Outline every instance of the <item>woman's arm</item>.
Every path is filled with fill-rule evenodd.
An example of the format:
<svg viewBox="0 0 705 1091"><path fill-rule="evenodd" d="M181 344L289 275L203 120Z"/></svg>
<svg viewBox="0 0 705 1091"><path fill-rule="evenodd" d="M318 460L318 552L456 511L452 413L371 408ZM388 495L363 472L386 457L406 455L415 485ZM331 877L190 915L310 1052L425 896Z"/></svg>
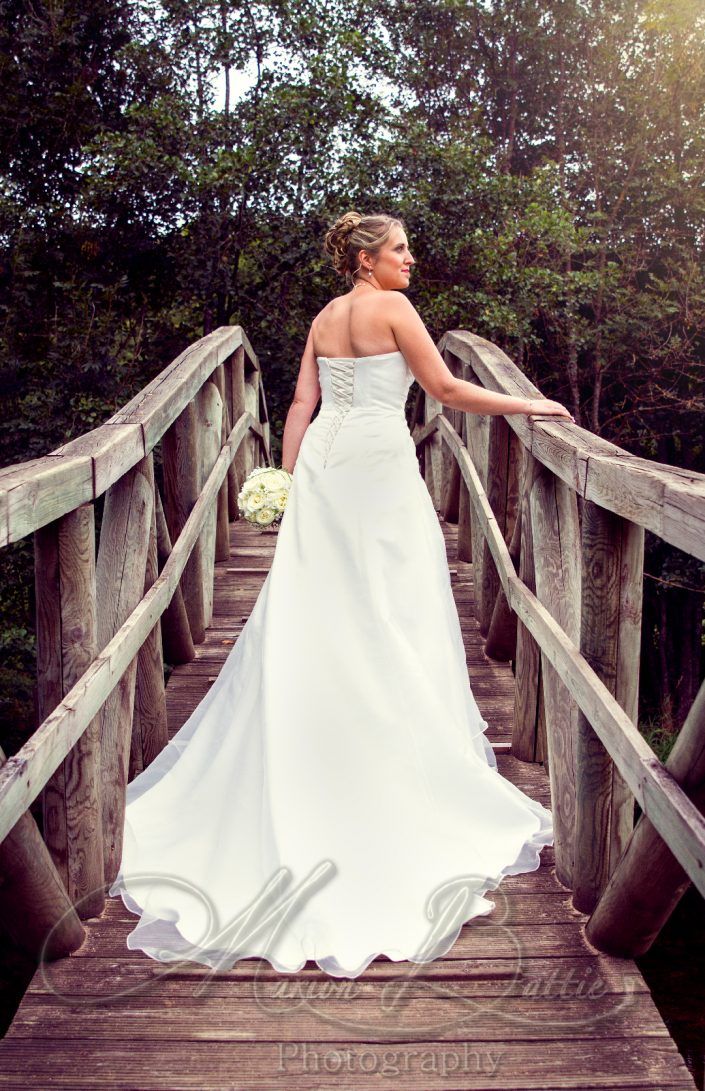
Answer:
<svg viewBox="0 0 705 1091"><path fill-rule="evenodd" d="M537 414L559 416L570 420L574 419L568 409L559 403L545 398L529 399L489 391L480 385L456 378L449 369L435 345L422 320L408 298L399 292L390 292L390 320L395 337L412 373L426 392L444 405L471 413L491 415Z"/></svg>
<svg viewBox="0 0 705 1091"><path fill-rule="evenodd" d="M318 372L318 366L313 349L312 324L308 336L300 367L292 402L287 414L282 440L282 468L292 473L303 437L309 424L321 394Z"/></svg>

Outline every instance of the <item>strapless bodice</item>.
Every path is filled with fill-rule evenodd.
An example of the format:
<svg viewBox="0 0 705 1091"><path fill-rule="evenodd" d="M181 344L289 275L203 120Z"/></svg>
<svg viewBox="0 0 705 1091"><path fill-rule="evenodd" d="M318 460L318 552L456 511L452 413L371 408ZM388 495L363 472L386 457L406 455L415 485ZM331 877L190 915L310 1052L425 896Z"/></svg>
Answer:
<svg viewBox="0 0 705 1091"><path fill-rule="evenodd" d="M365 419L403 418L408 391L414 379L401 350L359 357L335 357L317 356L321 394L320 422L326 426L323 447L322 460L325 467L335 438L344 420L357 419L360 426Z"/></svg>
<svg viewBox="0 0 705 1091"><path fill-rule="evenodd" d="M321 393L321 408L343 411L353 408L374 407L403 411L409 388L415 379L401 351L397 350L392 352L354 358L317 356Z"/></svg>

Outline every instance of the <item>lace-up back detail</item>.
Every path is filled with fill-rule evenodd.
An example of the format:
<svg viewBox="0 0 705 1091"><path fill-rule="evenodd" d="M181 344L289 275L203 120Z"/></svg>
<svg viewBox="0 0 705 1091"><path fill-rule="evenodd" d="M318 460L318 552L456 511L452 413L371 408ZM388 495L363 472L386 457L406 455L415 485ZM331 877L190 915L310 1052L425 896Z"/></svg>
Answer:
<svg viewBox="0 0 705 1091"><path fill-rule="evenodd" d="M323 466L327 464L328 455L335 437L345 417L353 405L355 361L351 359L327 359L330 377L330 390L335 413L330 423L324 442Z"/></svg>
<svg viewBox="0 0 705 1091"><path fill-rule="evenodd" d="M400 349L392 352L354 358L317 356L322 400L320 414L323 437L323 467L327 464L334 441L345 419L354 411L359 418L403 417L407 394L414 378Z"/></svg>

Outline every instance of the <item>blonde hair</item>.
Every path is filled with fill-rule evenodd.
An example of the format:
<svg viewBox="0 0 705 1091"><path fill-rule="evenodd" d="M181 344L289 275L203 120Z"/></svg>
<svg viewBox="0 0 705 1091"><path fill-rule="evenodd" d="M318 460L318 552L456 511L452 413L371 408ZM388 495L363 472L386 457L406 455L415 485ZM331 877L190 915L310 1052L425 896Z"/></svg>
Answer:
<svg viewBox="0 0 705 1091"><path fill-rule="evenodd" d="M332 259L333 266L338 273L344 276L348 283L353 284L361 266L358 262L358 253L362 248L369 254L376 255L389 237L394 227L405 229L403 222L399 219L386 214L363 215L353 209L341 216L327 232L324 241L324 250Z"/></svg>

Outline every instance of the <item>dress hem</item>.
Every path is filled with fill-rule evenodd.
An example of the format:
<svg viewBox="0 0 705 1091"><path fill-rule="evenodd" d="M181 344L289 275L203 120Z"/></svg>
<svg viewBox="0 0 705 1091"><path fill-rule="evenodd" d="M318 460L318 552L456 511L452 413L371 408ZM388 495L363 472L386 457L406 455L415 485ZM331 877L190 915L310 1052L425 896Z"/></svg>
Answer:
<svg viewBox="0 0 705 1091"><path fill-rule="evenodd" d="M359 977L378 957L385 956L393 962L408 962L420 965L436 960L445 954L454 946L464 925L479 916L488 916L496 906L492 901L487 909L482 909L465 917L453 931L437 943L433 953L425 958L415 958L391 946L376 951L368 956L354 969L342 968L335 956L307 957L295 966L288 966L261 953L240 954L230 966L223 967L224 956L198 958L184 953L159 951L162 956L169 954L168 959L155 953L156 947L129 943L134 931L127 937L127 949L141 951L154 961L163 963L184 961L203 965L215 970L231 970L237 963L247 959L265 960L276 973L293 974L301 972L310 961L328 976L352 979ZM541 849L554 844L552 818L550 812L540 804L532 800L540 824L538 830L522 846L515 859L471 891L473 898L482 898L487 892L498 888L504 879L511 875L528 873L538 870L541 864ZM119 875L108 891L110 897L119 895L129 912L140 916L140 923L145 923L143 910L124 887ZM171 925L179 938L188 944L174 921L148 917L147 924L158 922ZM198 949L197 953L204 953L206 949ZM193 944L188 949L193 952Z"/></svg>

